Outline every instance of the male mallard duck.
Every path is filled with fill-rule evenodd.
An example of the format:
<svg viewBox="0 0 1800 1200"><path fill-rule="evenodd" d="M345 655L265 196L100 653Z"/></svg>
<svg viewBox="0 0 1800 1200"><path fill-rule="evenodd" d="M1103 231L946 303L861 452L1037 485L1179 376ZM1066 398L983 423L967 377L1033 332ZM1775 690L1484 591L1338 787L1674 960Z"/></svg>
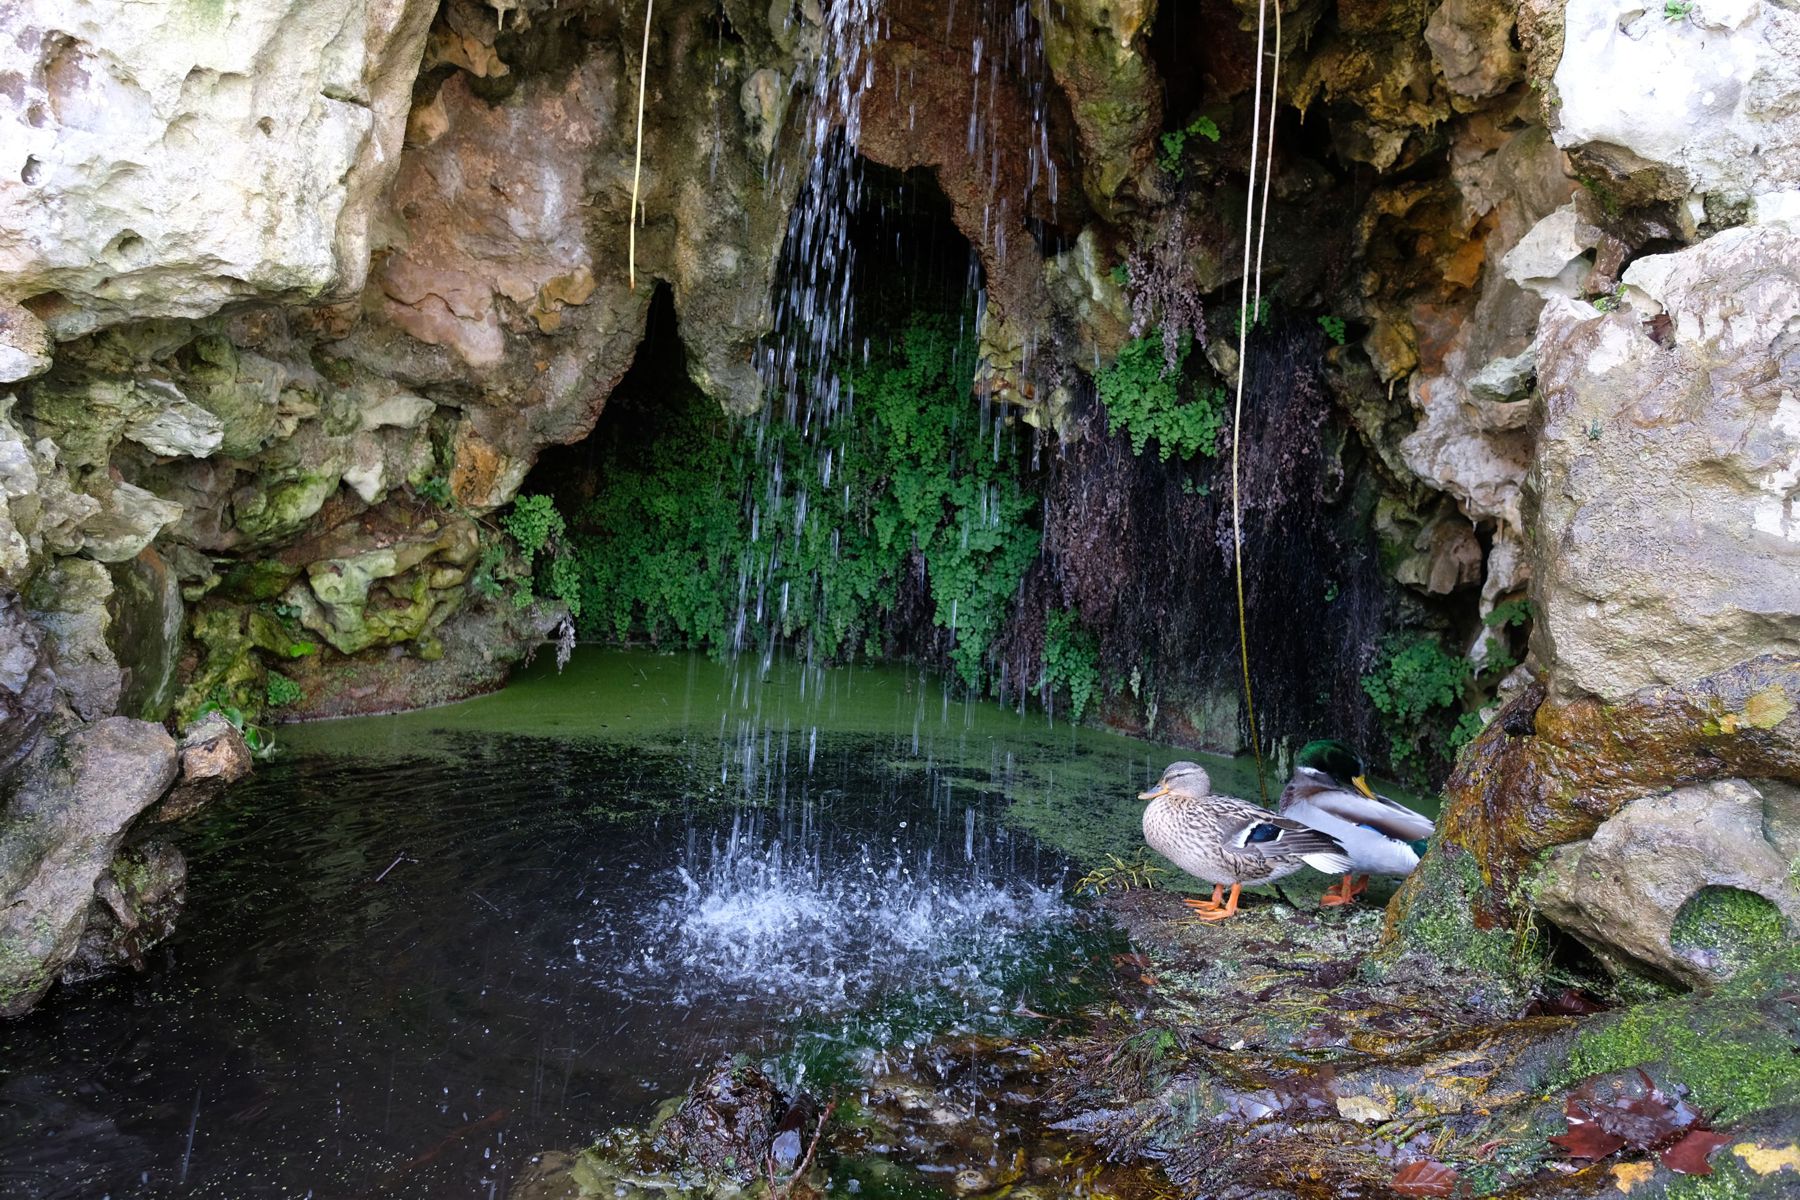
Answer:
<svg viewBox="0 0 1800 1200"><path fill-rule="evenodd" d="M1293 775L1283 791L1278 811L1310 827L1330 834L1343 846L1358 877L1353 884L1351 873L1325 893L1321 903L1328 906L1350 904L1366 889L1370 873L1404 877L1417 866L1420 856L1414 845L1432 836L1435 822L1416 811L1374 792L1366 781L1363 760L1343 742L1320 739L1304 746L1296 757Z"/></svg>
<svg viewBox="0 0 1800 1200"><path fill-rule="evenodd" d="M1298 821L1278 816L1248 801L1212 792L1208 772L1193 762L1175 762L1166 769L1156 786L1138 796L1150 802L1143 815L1143 833L1148 844L1190 875L1216 885L1211 901L1184 900L1204 920L1224 920L1236 912L1242 885L1268 883L1296 872L1304 865L1329 874L1349 870L1350 861L1337 839ZM1220 903L1225 883L1230 883L1229 899Z"/></svg>

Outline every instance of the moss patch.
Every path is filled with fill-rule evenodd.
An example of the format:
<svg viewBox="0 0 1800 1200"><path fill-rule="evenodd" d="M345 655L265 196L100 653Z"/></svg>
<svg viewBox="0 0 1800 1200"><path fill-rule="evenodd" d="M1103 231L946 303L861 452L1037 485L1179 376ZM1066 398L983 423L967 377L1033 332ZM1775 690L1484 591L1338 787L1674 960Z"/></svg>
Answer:
<svg viewBox="0 0 1800 1200"><path fill-rule="evenodd" d="M1792 937L1787 922L1773 903L1756 893L1728 887L1705 887L1689 899L1678 912L1671 930L1671 944L1678 953L1702 964L1722 977L1730 976L1786 945Z"/></svg>
<svg viewBox="0 0 1800 1200"><path fill-rule="evenodd" d="M1789 947L1706 996L1689 996L1641 1005L1585 1029L1573 1048L1559 1086L1568 1086L1592 1075L1642 1066L1655 1071L1668 1081L1688 1088L1695 1104L1723 1127L1772 1106L1800 1103L1800 1054L1795 1054L1792 1027L1800 1008L1791 1000L1796 973L1800 973L1800 947Z"/></svg>
<svg viewBox="0 0 1800 1200"><path fill-rule="evenodd" d="M1427 855L1408 882L1405 905L1389 931L1389 941L1400 953L1424 956L1444 967L1469 971L1501 981L1522 994L1531 989L1542 975L1543 963L1528 928L1484 927L1475 914L1485 885L1474 857L1454 845L1440 845Z"/></svg>

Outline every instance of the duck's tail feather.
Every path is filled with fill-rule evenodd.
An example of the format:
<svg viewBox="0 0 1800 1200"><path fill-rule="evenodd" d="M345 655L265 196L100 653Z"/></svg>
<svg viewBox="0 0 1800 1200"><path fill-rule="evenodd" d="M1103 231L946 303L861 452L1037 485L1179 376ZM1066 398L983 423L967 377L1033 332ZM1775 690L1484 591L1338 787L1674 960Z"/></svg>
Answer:
<svg viewBox="0 0 1800 1200"><path fill-rule="evenodd" d="M1349 873L1352 868L1352 860L1345 854L1322 852L1302 855L1302 861L1310 867L1323 873L1335 875Z"/></svg>

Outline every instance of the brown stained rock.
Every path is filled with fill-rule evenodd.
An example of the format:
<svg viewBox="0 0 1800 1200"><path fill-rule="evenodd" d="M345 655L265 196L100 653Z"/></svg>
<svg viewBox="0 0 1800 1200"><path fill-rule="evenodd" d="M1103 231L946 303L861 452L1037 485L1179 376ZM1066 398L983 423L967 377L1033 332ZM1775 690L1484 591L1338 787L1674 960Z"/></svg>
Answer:
<svg viewBox="0 0 1800 1200"><path fill-rule="evenodd" d="M594 267L580 217L583 186L580 163L599 143L597 79L591 72L572 75L564 88L525 88L510 102L495 106L474 96L462 75L452 75L431 102L444 131L408 151L394 185L393 204L411 232L404 246L384 259L376 276L387 318L417 339L451 349L469 368L481 373L502 363L508 351L498 298L524 306L555 278Z"/></svg>
<svg viewBox="0 0 1800 1200"><path fill-rule="evenodd" d="M893 14L890 34L873 46L876 78L909 80L905 89L874 87L863 98L860 152L872 161L901 170L929 168L951 204L953 220L981 261L988 300L981 332L984 356L1004 379L990 384L1005 400L1025 400L1032 365L1023 361L1049 321L1053 298L1031 223L1070 224L1078 203L1064 146L1061 109L1046 102L1033 106L1030 84L1016 69L1019 54L996 47L985 51L979 89L970 86L974 43L983 36L979 6L930 0ZM1128 29L1116 55L1148 72L1148 62L1131 50L1133 35ZM1135 4L1123 4L1107 9L1129 24ZM1082 15L1064 11L1063 20L1080 21Z"/></svg>
<svg viewBox="0 0 1800 1200"><path fill-rule="evenodd" d="M1523 71L1523 58L1513 44L1515 5L1507 0L1446 0L1428 19L1424 34L1432 55L1450 90L1461 100L1481 100L1500 94L1519 79Z"/></svg>
<svg viewBox="0 0 1800 1200"><path fill-rule="evenodd" d="M479 509L489 509L505 502L519 486L529 469L530 461L511 458L482 437L472 421L466 419L458 424L453 445L453 460L449 481L452 493L460 504Z"/></svg>
<svg viewBox="0 0 1800 1200"><path fill-rule="evenodd" d="M216 710L195 722L184 735L179 748L180 770L179 781L153 815L156 820L165 822L182 819L214 799L229 785L249 775L254 765L253 755L242 734Z"/></svg>
<svg viewBox="0 0 1800 1200"><path fill-rule="evenodd" d="M1419 423L1401 444L1407 466L1421 479L1455 498L1466 517L1494 530L1482 595L1484 611L1527 579L1522 491L1534 435L1525 422L1530 405L1482 391L1478 383L1499 365L1519 361L1531 347L1542 302L1500 271L1500 262L1543 217L1564 201L1572 185L1562 172L1562 157L1540 128L1508 132L1472 119L1459 132L1454 180L1468 234L1465 244L1449 247L1440 260L1440 278L1416 294L1410 315L1419 346L1420 370L1409 384Z"/></svg>
<svg viewBox="0 0 1800 1200"><path fill-rule="evenodd" d="M1553 847L1586 839L1628 802L1661 789L1725 779L1800 780L1800 656L1764 655L1681 687L1646 688L1612 704L1593 697L1560 702L1547 698L1541 681L1523 689L1465 752L1449 781L1437 839L1423 867L1402 888L1389 910L1390 938L1397 935L1437 856L1462 852L1472 856L1480 882L1468 902L1476 928L1510 928L1523 916L1527 903L1521 886L1538 855Z"/></svg>

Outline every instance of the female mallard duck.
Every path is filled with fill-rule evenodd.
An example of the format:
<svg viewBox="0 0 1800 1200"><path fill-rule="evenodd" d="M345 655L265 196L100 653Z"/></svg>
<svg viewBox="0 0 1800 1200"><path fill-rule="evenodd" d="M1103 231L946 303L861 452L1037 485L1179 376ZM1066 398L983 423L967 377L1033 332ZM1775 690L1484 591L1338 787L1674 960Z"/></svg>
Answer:
<svg viewBox="0 0 1800 1200"><path fill-rule="evenodd" d="M1350 904L1367 887L1369 874L1406 876L1419 864L1419 850L1413 845L1430 837L1436 829L1433 820L1370 789L1361 757L1341 742L1321 739L1305 745L1296 757L1293 775L1284 790L1278 809L1282 814L1334 837L1345 849L1357 878L1354 883L1350 873L1325 893L1321 904L1329 906Z"/></svg>
<svg viewBox="0 0 1800 1200"><path fill-rule="evenodd" d="M1138 796L1150 802L1143 815L1143 833L1148 844L1190 875L1216 885L1211 901L1184 900L1204 920L1224 920L1236 912L1242 886L1271 882L1308 866L1329 874L1349 870L1350 861L1337 839L1298 821L1278 816L1248 801L1211 792L1209 775L1193 762L1175 762L1167 768L1156 786ZM1229 898L1221 903L1223 886L1230 883Z"/></svg>

